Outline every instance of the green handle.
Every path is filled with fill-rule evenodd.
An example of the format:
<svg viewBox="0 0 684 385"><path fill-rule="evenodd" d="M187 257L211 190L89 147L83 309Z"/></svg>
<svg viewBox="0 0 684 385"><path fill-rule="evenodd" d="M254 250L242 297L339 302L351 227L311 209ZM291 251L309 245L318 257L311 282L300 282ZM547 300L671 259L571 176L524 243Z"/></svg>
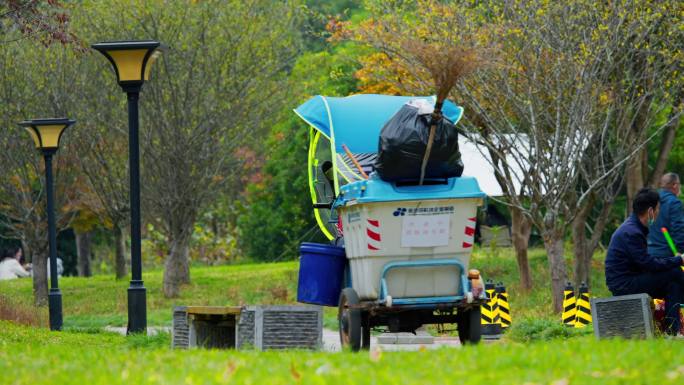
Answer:
<svg viewBox="0 0 684 385"><path fill-rule="evenodd" d="M674 255L678 255L679 253L677 250L675 245L668 231L665 227L662 227L661 230L664 236Z"/></svg>

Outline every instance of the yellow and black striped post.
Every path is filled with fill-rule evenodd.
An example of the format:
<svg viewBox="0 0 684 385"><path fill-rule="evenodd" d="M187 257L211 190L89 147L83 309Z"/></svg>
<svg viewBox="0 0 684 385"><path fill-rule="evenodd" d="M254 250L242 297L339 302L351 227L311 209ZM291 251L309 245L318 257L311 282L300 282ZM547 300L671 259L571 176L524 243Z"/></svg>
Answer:
<svg viewBox="0 0 684 385"><path fill-rule="evenodd" d="M498 313L501 325L502 331L506 331L510 327L512 319L510 312L510 306L508 300L508 294L505 287L501 281L496 286Z"/></svg>
<svg viewBox="0 0 684 385"><path fill-rule="evenodd" d="M576 300L574 292L574 288L570 282L567 282L564 291L563 309L562 318L562 323L569 327L575 327L576 311Z"/></svg>
<svg viewBox="0 0 684 385"><path fill-rule="evenodd" d="M485 290L488 298L487 302L481 305L481 314L482 334L483 338L499 338L502 331L501 326L498 309L498 299L495 286L491 280L487 280L485 286Z"/></svg>
<svg viewBox="0 0 684 385"><path fill-rule="evenodd" d="M580 287L577 300L577 312L574 326L577 328L581 328L591 323L592 323L592 319L590 305L589 293L587 285L583 282Z"/></svg>

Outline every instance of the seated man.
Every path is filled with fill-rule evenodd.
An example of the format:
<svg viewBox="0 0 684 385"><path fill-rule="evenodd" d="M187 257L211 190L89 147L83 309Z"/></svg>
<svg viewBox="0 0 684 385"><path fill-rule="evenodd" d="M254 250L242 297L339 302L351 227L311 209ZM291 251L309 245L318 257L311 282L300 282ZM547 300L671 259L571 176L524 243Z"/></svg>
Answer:
<svg viewBox="0 0 684 385"><path fill-rule="evenodd" d="M606 283L611 292L616 296L632 294L645 293L655 298L664 298L666 302L666 317L667 333L671 335L677 335L680 329L679 308L684 299L684 271L680 268L684 263L684 258L680 255L662 258L656 258L648 254L647 245L648 226L654 222L659 210L659 194L656 190L644 188L637 193L633 201L633 212L621 226L616 230L611 239L608 249L605 263Z"/></svg>
<svg viewBox="0 0 684 385"><path fill-rule="evenodd" d="M659 213L654 224L649 228L648 243L648 250L649 254L655 257L672 257L674 254L661 231L663 227L667 228L670 235L678 251L684 251L684 208L681 201L677 198L681 190L680 177L674 173L665 173L661 179L659 192L660 196L660 204Z"/></svg>

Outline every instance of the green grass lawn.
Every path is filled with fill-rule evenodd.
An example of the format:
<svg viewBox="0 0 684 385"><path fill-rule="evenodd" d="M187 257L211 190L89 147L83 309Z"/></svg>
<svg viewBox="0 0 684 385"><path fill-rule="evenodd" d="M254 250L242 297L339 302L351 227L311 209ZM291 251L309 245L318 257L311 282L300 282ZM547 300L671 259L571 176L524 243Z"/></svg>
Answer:
<svg viewBox="0 0 684 385"><path fill-rule="evenodd" d="M270 264L251 264L224 266L192 266L191 271L192 283L184 287L180 298L168 299L161 294L162 269L143 272L143 277L147 290L148 324L156 326L170 326L173 305L229 305L252 304L284 304L296 302L298 262L283 262ZM531 249L529 253L535 288L531 293L523 294L519 289L517 267L513 250L506 248L477 248L472 256L471 267L480 269L484 277L504 282L508 288L514 326L523 320L538 319L554 320L560 317L552 313L549 279L545 252L541 249ZM59 279L63 297L64 326L68 328L99 328L108 325L125 327L127 320L127 289L129 285L127 280L116 280L111 276L100 275L89 278L66 277ZM21 305L30 306L32 302L32 287L29 279L0 282L0 293ZM592 296L609 296L603 277L603 256L597 256L594 268ZM325 323L327 327L336 328L336 308L326 308ZM571 266L570 258L567 265Z"/></svg>
<svg viewBox="0 0 684 385"><path fill-rule="evenodd" d="M60 280L64 301L65 332L57 332L0 321L0 384L119 384L211 384L215 383L276 384L415 384L438 383L491 384L681 384L684 379L684 342L660 339L645 341L596 341L588 328L579 330L566 328L560 324L559 315L552 313L545 253L539 249L529 250L535 288L530 294L519 291L515 258L510 249L486 249L475 250L471 266L480 269L485 277L504 282L509 289L513 326L501 342L471 347L411 352L342 353L287 351L282 352L218 351L197 350L185 351L169 350L170 336L163 333L155 337L137 336L126 337L101 331L105 325L122 326L126 324L127 281L117 281L108 275L85 278L66 277ZM148 316L150 325L169 326L174 305L222 305L295 303L298 265L295 261L271 264L251 264L227 266L192 266L192 284L184 286L181 298L165 299L161 293L162 270L146 271L143 277L148 291ZM31 280L0 281L0 294L11 299L13 306L31 310ZM594 267L592 296L608 296L603 279L603 257L597 255ZM336 328L336 309L326 308L326 326ZM40 309L43 319L47 310Z"/></svg>
<svg viewBox="0 0 684 385"><path fill-rule="evenodd" d="M268 352L203 350L173 351L153 338L137 336L133 338L106 333L90 334L66 331L61 334L0 321L0 382L4 384L228 384L461 384L478 385L507 384L681 384L684 379L684 342L671 340L627 341L623 340L597 341L591 336L531 343L500 343L453 349L430 350L411 352L334 353L291 351L272 351Z"/></svg>
<svg viewBox="0 0 684 385"><path fill-rule="evenodd" d="M162 269L144 272L143 278L147 291L148 324L152 326L171 326L173 305L228 305L251 304L279 304L295 302L297 282L297 262L287 262L275 264L253 264L226 266L200 266L192 267L191 272L192 283L184 287L180 298L166 299L161 292ZM130 283L126 280L115 280L113 276L98 275L90 278L64 277L59 280L63 298L64 327L90 328L108 326L125 326L127 322L127 289ZM0 293L21 305L30 306L32 302L32 284L29 278L0 282Z"/></svg>

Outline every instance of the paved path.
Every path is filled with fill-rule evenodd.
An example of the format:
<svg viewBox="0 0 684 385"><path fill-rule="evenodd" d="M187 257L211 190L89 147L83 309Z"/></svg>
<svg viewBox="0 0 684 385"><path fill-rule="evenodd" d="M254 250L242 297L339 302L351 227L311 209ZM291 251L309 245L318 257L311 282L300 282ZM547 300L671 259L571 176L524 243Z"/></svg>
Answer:
<svg viewBox="0 0 684 385"><path fill-rule="evenodd" d="M458 348L460 347L460 343L457 337L435 337L432 343L413 343L409 344L395 343L385 343L379 344L377 336L371 336L371 348L378 346L383 351L414 351L424 349L435 349L443 347L451 347ZM337 330L323 329L323 350L333 352L340 351L341 347L339 333ZM394 336L399 335L399 338L413 335L409 333L399 333L390 335ZM417 335L421 336L420 331Z"/></svg>
<svg viewBox="0 0 684 385"><path fill-rule="evenodd" d="M147 335L153 336L161 332L168 333L172 333L172 327L152 326L147 328ZM105 331L110 332L117 333L122 335L126 335L127 329L126 327L105 326L104 329Z"/></svg>

